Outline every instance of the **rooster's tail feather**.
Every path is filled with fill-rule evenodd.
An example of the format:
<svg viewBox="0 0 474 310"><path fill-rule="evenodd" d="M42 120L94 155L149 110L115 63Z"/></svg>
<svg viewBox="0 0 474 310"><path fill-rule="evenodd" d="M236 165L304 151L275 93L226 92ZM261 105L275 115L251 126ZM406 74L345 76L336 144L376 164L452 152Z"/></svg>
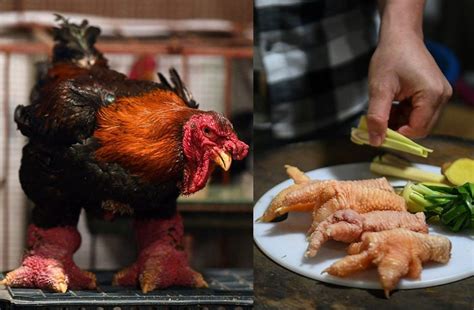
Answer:
<svg viewBox="0 0 474 310"><path fill-rule="evenodd" d="M159 72L158 75L161 85L166 89L168 89L174 92L191 108L198 109L199 105L194 99L191 93L186 87L182 81L176 69L172 68L169 71L170 75L170 79L173 86L169 83L167 79Z"/></svg>

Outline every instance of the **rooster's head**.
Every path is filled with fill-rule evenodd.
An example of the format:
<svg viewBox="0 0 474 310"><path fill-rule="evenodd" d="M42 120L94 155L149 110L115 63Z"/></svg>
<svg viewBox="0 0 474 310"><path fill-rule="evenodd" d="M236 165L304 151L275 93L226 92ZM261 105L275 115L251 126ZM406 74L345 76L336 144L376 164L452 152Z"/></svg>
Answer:
<svg viewBox="0 0 474 310"><path fill-rule="evenodd" d="M248 153L248 145L239 140L229 120L219 113L213 112L203 112L194 115L187 121L184 127L183 140L183 151L185 158L185 163L183 179L181 186L181 190L183 194L191 194L203 188L206 184L213 168L216 164L226 171L230 168L232 159L239 160L243 159Z"/></svg>

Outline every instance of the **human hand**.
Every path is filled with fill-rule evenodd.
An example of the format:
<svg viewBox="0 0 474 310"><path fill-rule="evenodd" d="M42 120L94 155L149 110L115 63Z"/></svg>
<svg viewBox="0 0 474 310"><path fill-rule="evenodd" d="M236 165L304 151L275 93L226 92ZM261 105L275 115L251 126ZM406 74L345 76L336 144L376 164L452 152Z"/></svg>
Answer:
<svg viewBox="0 0 474 310"><path fill-rule="evenodd" d="M378 46L371 60L369 68L369 106L367 116L367 122L371 145L378 146L384 141L389 118L399 118L398 123L402 126L397 129L401 134L414 138L419 138L427 135L435 123L443 106L448 100L452 94L452 89L424 44L421 32L417 32L410 29L401 29L388 24L383 29L383 23ZM405 104L401 104L391 112L392 106L392 101L406 101Z"/></svg>

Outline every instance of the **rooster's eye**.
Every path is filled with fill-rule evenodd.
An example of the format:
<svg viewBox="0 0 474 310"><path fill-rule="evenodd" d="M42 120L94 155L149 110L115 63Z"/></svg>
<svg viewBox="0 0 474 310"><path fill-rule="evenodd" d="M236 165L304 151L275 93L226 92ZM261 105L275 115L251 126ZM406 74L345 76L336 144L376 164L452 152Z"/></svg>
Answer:
<svg viewBox="0 0 474 310"><path fill-rule="evenodd" d="M203 132L206 136L210 137L212 133L210 128L209 127L205 127L203 128Z"/></svg>

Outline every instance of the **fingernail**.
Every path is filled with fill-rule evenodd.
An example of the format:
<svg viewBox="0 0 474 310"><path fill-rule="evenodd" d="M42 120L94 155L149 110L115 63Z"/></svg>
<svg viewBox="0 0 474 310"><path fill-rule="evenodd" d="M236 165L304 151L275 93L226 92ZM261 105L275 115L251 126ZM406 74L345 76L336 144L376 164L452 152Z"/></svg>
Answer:
<svg viewBox="0 0 474 310"><path fill-rule="evenodd" d="M369 133L369 140L371 145L376 146L380 146L382 144L383 140L382 136L378 134L374 133Z"/></svg>

